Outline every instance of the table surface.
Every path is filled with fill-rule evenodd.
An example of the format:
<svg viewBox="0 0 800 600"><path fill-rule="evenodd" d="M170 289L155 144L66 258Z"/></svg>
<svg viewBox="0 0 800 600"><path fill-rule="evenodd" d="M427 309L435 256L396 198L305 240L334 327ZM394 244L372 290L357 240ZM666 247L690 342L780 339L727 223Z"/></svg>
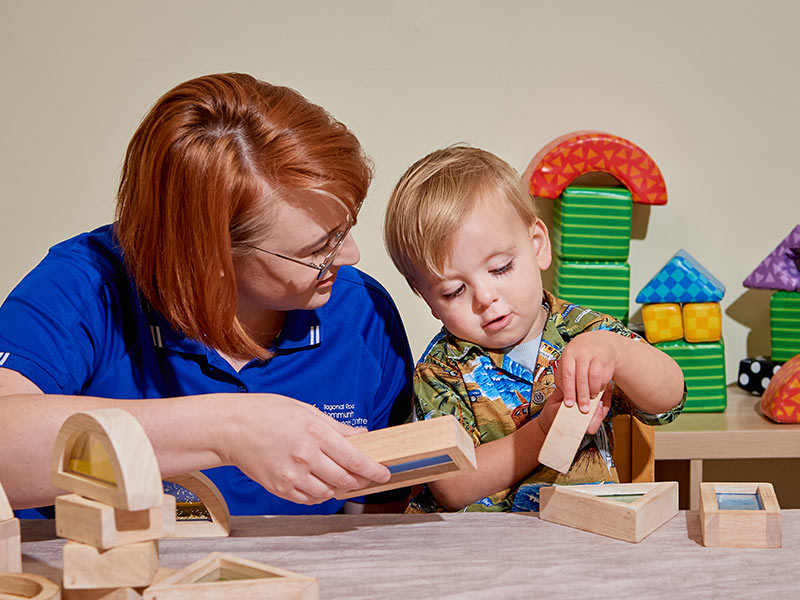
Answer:
<svg viewBox="0 0 800 600"><path fill-rule="evenodd" d="M655 459L689 460L696 459L762 458L800 458L800 424L780 424L772 422L759 412L760 397L751 395L734 385L728 387L728 403L726 411L718 413L683 413L671 424L655 428Z"/></svg>
<svg viewBox="0 0 800 600"><path fill-rule="evenodd" d="M637 545L538 520L536 513L397 515L366 515L233 517L231 538L167 539L160 541L160 566L180 569L216 550L319 578L320 598L530 598L533 593L548 598L705 598L729 596L739 598L798 598L797 561L800 554L800 510L785 510L782 514L783 547L776 549L740 549L706 548L701 545L698 513L683 511ZM62 539L55 538L53 521L22 521L23 570L60 581Z"/></svg>

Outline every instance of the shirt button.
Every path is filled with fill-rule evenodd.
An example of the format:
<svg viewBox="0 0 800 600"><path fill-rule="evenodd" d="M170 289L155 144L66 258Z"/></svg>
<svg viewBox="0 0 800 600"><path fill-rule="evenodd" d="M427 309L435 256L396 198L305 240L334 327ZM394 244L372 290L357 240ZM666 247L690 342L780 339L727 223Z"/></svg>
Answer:
<svg viewBox="0 0 800 600"><path fill-rule="evenodd" d="M241 393L245 393L247 392L247 388L243 385L239 385L238 388L238 392Z"/></svg>
<svg viewBox="0 0 800 600"><path fill-rule="evenodd" d="M545 400L545 397L542 391L536 391L533 395L532 400L534 404L538 405L542 404Z"/></svg>

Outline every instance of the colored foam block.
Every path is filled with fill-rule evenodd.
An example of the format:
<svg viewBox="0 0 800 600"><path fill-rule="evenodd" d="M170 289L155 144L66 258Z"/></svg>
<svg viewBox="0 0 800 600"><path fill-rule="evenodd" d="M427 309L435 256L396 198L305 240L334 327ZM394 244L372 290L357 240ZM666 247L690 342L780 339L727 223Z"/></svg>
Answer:
<svg viewBox="0 0 800 600"><path fill-rule="evenodd" d="M567 187L554 204L554 227L552 233L553 250L555 254L565 260L575 260L626 261L629 255L632 213L632 201L630 192L623 188L605 188Z"/></svg>
<svg viewBox="0 0 800 600"><path fill-rule="evenodd" d="M702 343L690 343L683 340L655 344L655 346L671 356L678 364L683 372L688 391L684 412L720 412L725 410L727 402L724 349L723 341Z"/></svg>
<svg viewBox="0 0 800 600"><path fill-rule="evenodd" d="M725 286L685 250L680 249L639 293L636 298L636 302L644 304L653 303L719 302L725 294Z"/></svg>
<svg viewBox="0 0 800 600"><path fill-rule="evenodd" d="M755 394L762 395L767 388L772 378L779 370L784 362L778 361L774 361L768 358L761 356L742 359L739 364L739 373L737 379L737 384L740 388Z"/></svg>
<svg viewBox="0 0 800 600"><path fill-rule="evenodd" d="M688 303L683 305L683 315L684 337L687 341L692 343L705 342L713 342L721 339L721 332L722 318L720 305L717 301L708 303Z"/></svg>
<svg viewBox="0 0 800 600"><path fill-rule="evenodd" d="M623 262L562 261L556 257L555 264L554 293L558 297L612 316L627 323L630 288L630 266Z"/></svg>
<svg viewBox="0 0 800 600"><path fill-rule="evenodd" d="M786 361L800 353L800 292L793 292L777 291L772 296L770 302L771 348L771 352L773 360Z"/></svg>
<svg viewBox="0 0 800 600"><path fill-rule="evenodd" d="M642 314L645 330L645 337L651 343L655 343L682 339L684 335L683 319L680 305L676 303L659 303L657 304L647 304L642 307Z"/></svg>
<svg viewBox="0 0 800 600"><path fill-rule="evenodd" d="M796 225L786 238L773 250L743 282L744 287L776 290L800 292L800 265L797 261L800 257L800 225Z"/></svg>
<svg viewBox="0 0 800 600"><path fill-rule="evenodd" d="M800 423L800 353L783 365L780 369L772 378L762 398L761 405L762 412L772 420L781 423Z"/></svg>

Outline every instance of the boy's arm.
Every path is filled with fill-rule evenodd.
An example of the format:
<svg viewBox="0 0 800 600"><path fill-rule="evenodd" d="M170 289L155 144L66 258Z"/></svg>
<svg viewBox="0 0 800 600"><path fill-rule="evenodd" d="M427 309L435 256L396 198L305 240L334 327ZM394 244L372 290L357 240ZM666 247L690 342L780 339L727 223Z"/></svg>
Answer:
<svg viewBox="0 0 800 600"><path fill-rule="evenodd" d="M556 382L564 396L564 403L570 406L576 401L583 412L587 409L589 399L612 380L628 397L638 410L651 414L662 414L680 407L685 395L684 381L681 369L673 359L653 346L636 339L605 330L592 330L576 336L565 347L556 372Z"/></svg>

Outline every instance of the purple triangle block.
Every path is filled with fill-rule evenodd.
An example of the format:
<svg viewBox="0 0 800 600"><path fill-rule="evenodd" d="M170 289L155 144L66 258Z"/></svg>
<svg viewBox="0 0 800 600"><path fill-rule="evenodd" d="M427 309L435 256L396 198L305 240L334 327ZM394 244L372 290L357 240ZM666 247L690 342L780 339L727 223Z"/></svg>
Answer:
<svg viewBox="0 0 800 600"><path fill-rule="evenodd" d="M800 291L800 268L797 263L797 250L800 246L800 225L796 225L786 238L769 254L743 282L744 286L750 288L766 289L786 291Z"/></svg>

